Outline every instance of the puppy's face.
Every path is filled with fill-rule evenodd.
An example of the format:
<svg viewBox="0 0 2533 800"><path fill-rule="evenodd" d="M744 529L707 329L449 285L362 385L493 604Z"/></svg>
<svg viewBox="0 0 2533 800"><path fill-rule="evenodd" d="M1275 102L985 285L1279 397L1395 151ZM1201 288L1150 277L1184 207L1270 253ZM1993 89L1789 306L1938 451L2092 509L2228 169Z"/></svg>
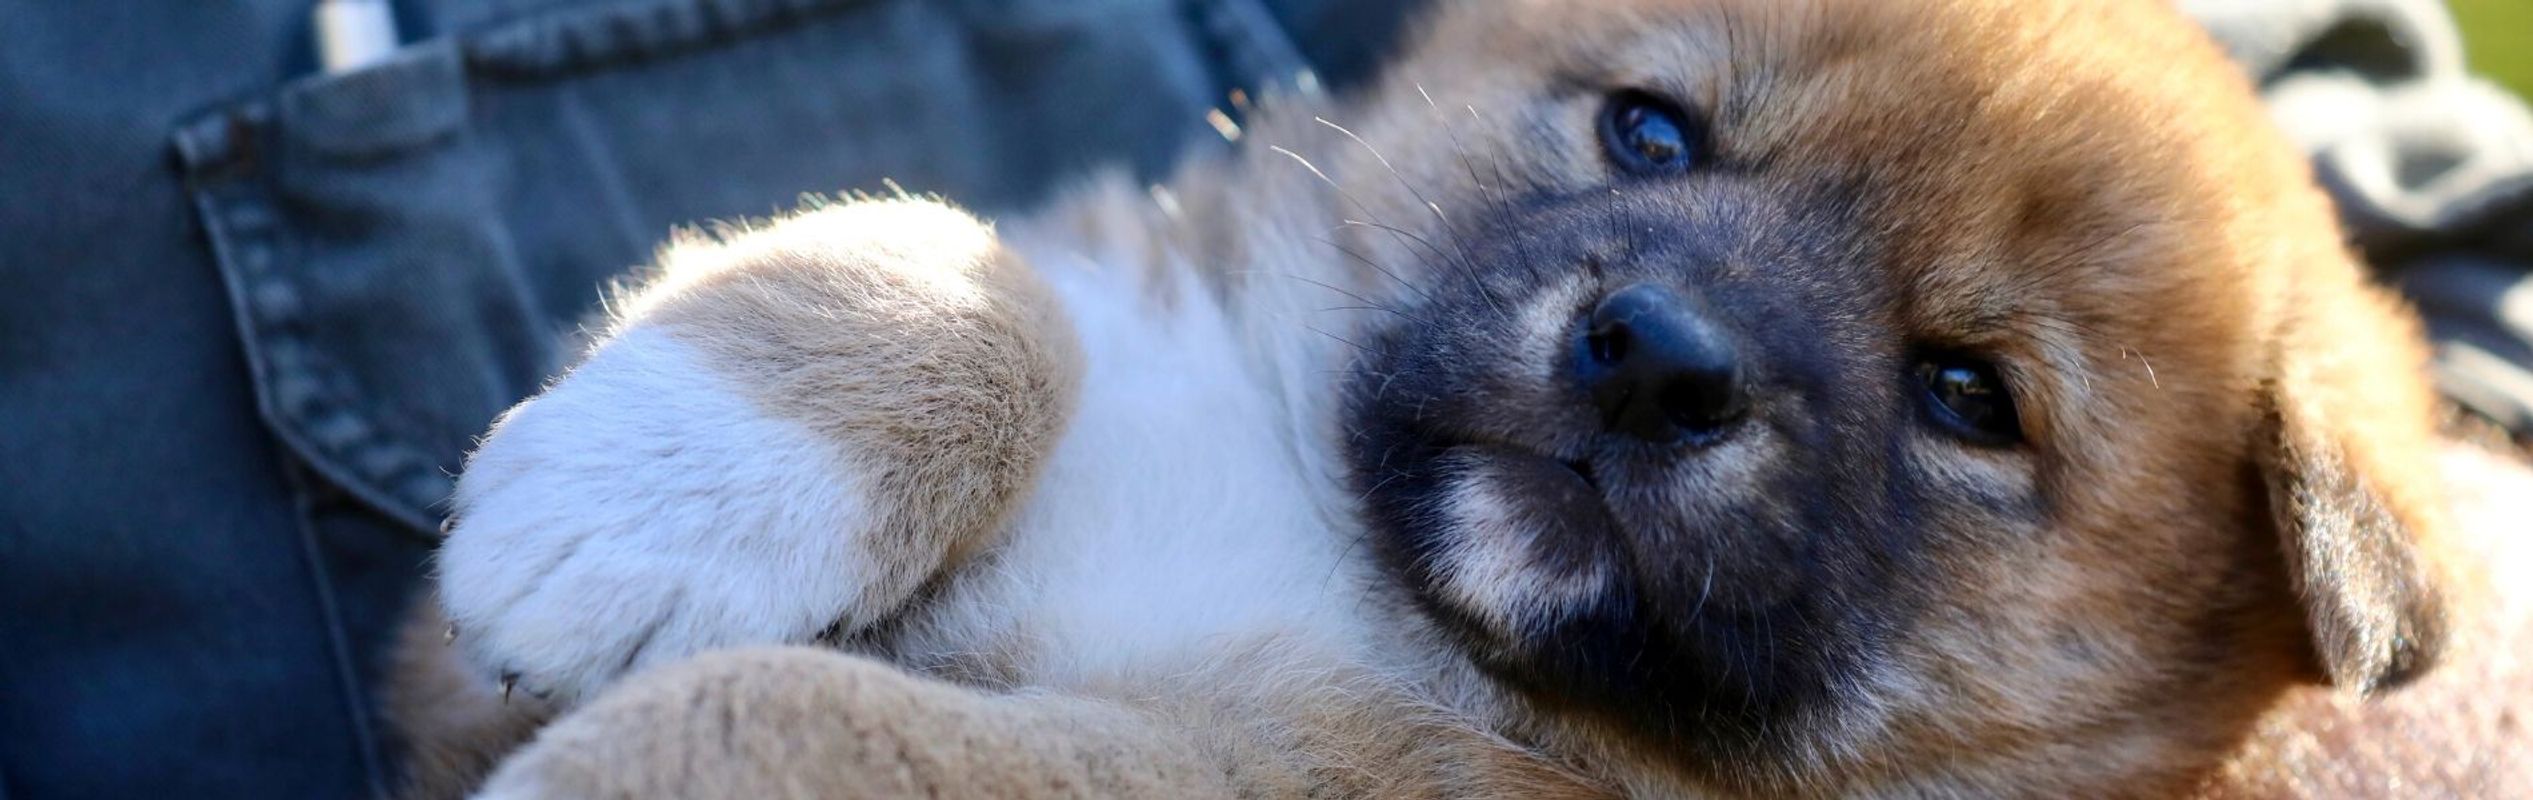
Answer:
<svg viewBox="0 0 2533 800"><path fill-rule="evenodd" d="M1355 121L1374 162L1333 156L1373 224L1349 229L1395 313L1370 326L1348 385L1347 452L1386 560L1471 659L1524 700L1537 736L1643 782L1731 790L1849 790L1906 786L2163 790L2216 753L2299 670L2370 685L2416 666L2434 626L2408 544L2429 513L2402 468L2424 448L2424 408L2406 330L2360 283L2292 154L2266 134L2248 92L2186 23L2153 3L1639 1L1455 8Z"/></svg>

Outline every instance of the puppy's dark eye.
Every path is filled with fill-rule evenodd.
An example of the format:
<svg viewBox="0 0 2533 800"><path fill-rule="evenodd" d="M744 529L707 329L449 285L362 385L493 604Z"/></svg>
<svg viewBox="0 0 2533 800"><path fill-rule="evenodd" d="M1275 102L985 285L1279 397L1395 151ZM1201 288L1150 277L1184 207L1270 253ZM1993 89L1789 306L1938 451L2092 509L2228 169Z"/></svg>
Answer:
<svg viewBox="0 0 2533 800"><path fill-rule="evenodd" d="M1939 425L1968 440L1986 445L2006 445L2021 441L2023 436L2010 388L1992 363L1958 353L1940 353L1922 357L1915 369L1924 388L1930 414Z"/></svg>
<svg viewBox="0 0 2533 800"><path fill-rule="evenodd" d="M1690 168L1696 160L1698 143L1692 118L1677 105L1652 94L1630 90L1611 95L1604 109L1600 125L1604 147L1613 163L1632 174L1663 176L1680 174Z"/></svg>

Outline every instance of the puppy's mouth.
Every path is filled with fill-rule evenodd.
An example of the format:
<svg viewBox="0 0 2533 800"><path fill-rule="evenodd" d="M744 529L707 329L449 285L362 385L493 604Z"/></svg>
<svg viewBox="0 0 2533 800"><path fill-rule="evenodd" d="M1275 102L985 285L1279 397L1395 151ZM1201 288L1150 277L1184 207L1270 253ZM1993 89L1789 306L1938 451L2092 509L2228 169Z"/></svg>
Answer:
<svg viewBox="0 0 2533 800"><path fill-rule="evenodd" d="M1438 450L1467 459L1485 461L1516 462L1543 468L1551 466L1559 469L1545 471L1538 477L1577 481L1597 496L1603 491L1601 475L1590 454L1564 454L1522 443L1475 437L1455 436L1435 434L1430 436Z"/></svg>
<svg viewBox="0 0 2533 800"><path fill-rule="evenodd" d="M1529 552L1528 562L1576 582L1606 583L1606 573L1627 570L1625 519L1620 515L1608 473L1589 455L1559 454L1521 443L1465 438L1438 438L1432 465L1443 474L1445 502L1485 508L1458 510L1455 528L1496 527L1486 538L1491 545L1521 547Z"/></svg>
<svg viewBox="0 0 2533 800"><path fill-rule="evenodd" d="M1429 608L1509 667L1528 661L1540 638L1577 624L1614 624L1636 617L1632 549L1601 469L1591 458L1568 457L1512 442L1439 436L1401 450L1391 473L1366 494L1390 554Z"/></svg>

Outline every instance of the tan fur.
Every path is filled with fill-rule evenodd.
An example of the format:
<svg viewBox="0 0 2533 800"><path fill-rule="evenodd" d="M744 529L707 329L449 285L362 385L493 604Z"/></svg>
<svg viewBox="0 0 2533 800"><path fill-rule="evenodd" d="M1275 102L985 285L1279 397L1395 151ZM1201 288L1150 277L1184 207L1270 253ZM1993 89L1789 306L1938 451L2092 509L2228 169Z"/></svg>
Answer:
<svg viewBox="0 0 2533 800"><path fill-rule="evenodd" d="M820 649L735 650L711 654L643 677L558 723L490 779L484 793L497 797L1013 797L1228 797L1228 784L1187 746L1141 715L1095 701L1049 696L988 697L907 674L887 665Z"/></svg>
<svg viewBox="0 0 2533 800"><path fill-rule="evenodd" d="M853 657L789 650L717 655L637 680L549 727L495 782L578 796L1556 796L1587 796L1606 785L1645 795L2272 796L2526 787L2491 742L2520 741L2522 602L2525 558L2471 563L2522 544L2489 536L2517 518L2481 511L2450 535L2415 322L2343 251L2325 199L2216 48L2171 9L2148 1L1514 0L1452 7L1378 89L1345 105L1262 115L1241 158L1190 167L1158 210L1142 189L1105 183L1038 217L1031 231L1151 267L1186 258L1289 374L1316 374L1369 322L1313 317L1338 332L1323 342L1291 318L1329 304L1322 288L1375 303L1410 304L1462 226L1514 191L1593 192L1611 180L1590 139L1598 90L1658 86L1715 113L1717 158L1795 183L1853 178L1859 207L1888 242L1891 333L1994 352L2014 372L2031 447L2008 453L1913 445L1895 457L1983 496L2033 499L2038 513L1942 508L1941 598L1846 717L1827 722L1781 763L1693 769L1661 740L1491 680L1394 599L1374 601L1426 674L1377 675L1348 662L1235 649L1219 664L1056 696L1006 684L1023 643L978 642L971 662L919 666L957 687ZM993 537L1066 415L1077 357L1033 277L972 220L945 210L888 202L812 213L744 236L670 250L666 277L636 296L626 318L695 330L759 401L886 467L885 568L842 632L878 655L921 635L885 623ZM1512 603L1545 591L1508 578L1470 602ZM457 745L423 763L469 770L488 748ZM1750 470L1793 445L1757 438L1735 456ZM2450 718L2480 691L2504 696L2497 710ZM1468 562L1515 571L1518 559L1473 551ZM2441 665L2413 689L2388 688L2437 660Z"/></svg>
<svg viewBox="0 0 2533 800"><path fill-rule="evenodd" d="M873 566L883 568L833 633L847 637L889 614L931 577L986 544L1028 485L1070 412L1080 368L1074 337L1035 274L999 245L990 229L973 217L936 203L901 199L839 203L715 240L685 239L664 251L660 277L630 297L616 325L655 324L694 334L734 384L751 390L764 408L815 430L876 476L874 506L889 511L866 540Z"/></svg>

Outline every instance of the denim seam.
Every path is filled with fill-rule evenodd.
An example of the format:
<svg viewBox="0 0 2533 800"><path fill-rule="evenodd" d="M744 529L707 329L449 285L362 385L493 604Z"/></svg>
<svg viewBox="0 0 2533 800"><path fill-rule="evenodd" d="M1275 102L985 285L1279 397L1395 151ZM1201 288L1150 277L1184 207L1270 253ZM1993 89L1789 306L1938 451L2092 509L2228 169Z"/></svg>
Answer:
<svg viewBox="0 0 2533 800"><path fill-rule="evenodd" d="M390 798L387 787L387 776L371 708L364 700L369 696L352 652L350 630L343 624L338 593L320 547L313 512L314 491L301 467L287 462L280 466L291 489L301 555L306 564L308 577L313 583L342 701L373 797Z"/></svg>
<svg viewBox="0 0 2533 800"><path fill-rule="evenodd" d="M365 781L374 795L385 797L385 777L372 721L350 653L350 640L341 620L340 602L316 541L309 510L310 490L303 469L324 473L328 480L409 526L414 523L402 504L372 494L368 483L348 479L330 459L311 456L325 452L289 421L295 416L274 395L274 376L281 370L269 345L279 342L302 344L286 323L260 319L253 300L258 289L269 286L285 292L290 288L271 283L270 267L278 249L275 217L256 194L262 187L253 162L266 146L268 110L259 104L178 129L176 148L187 169L187 186L232 305L232 315L254 383L257 406L270 434L300 456L279 465L292 491L294 526L309 588L316 598L338 691L360 755ZM363 426L371 447L396 446L339 406L309 409L308 415L348 416ZM312 398L306 405L316 406L324 401Z"/></svg>
<svg viewBox="0 0 2533 800"><path fill-rule="evenodd" d="M371 424L335 388L337 370L306 340L295 287L272 267L285 245L269 200L268 177L256 170L256 152L270 147L269 111L260 103L179 129L176 143L190 171L189 189L232 306L232 313L254 383L258 409L272 431L313 470L401 523L406 531L430 541L435 526L426 509L433 501L399 497L397 487L416 478L416 470L437 470L428 457ZM308 432L320 428L344 432L332 443L314 441ZM295 402L278 396L284 381L293 383ZM366 462L392 465L376 471L357 466Z"/></svg>

